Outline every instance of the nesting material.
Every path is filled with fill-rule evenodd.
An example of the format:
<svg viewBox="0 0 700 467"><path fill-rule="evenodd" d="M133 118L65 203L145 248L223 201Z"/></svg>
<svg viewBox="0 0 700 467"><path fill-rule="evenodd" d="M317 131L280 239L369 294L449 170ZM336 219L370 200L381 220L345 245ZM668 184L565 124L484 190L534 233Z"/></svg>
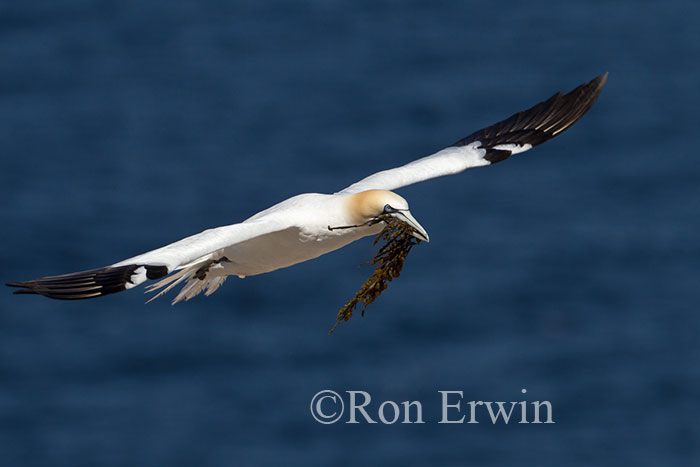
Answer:
<svg viewBox="0 0 700 467"><path fill-rule="evenodd" d="M363 317L367 307L385 290L392 279L399 277L405 260L412 247L421 242L411 234L415 231L412 227L393 216L384 215L377 218L377 222L381 221L385 223L385 227L377 236L374 241L374 246L381 241L387 242L379 250L373 260L368 264L377 265L371 277L367 279L355 296L342 307L338 313L336 322L329 334L343 321L347 322L352 316L356 308L361 305L361 313Z"/></svg>

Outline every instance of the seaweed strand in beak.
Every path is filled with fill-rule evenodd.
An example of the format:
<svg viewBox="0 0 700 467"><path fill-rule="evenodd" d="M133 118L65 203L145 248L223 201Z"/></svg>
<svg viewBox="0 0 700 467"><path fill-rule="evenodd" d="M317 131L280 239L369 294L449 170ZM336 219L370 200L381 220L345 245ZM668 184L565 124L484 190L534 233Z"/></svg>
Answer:
<svg viewBox="0 0 700 467"><path fill-rule="evenodd" d="M399 277L405 260L412 247L420 243L421 238L416 235L416 231L422 235L425 231L416 223L422 232L420 232L413 226L394 215L381 215L377 219L387 224L374 240L374 246L382 239L386 242L379 250L370 264L377 265L371 277L367 279L358 292L338 312L336 323L329 332L330 335L341 322L348 322L358 305L362 305L361 313L363 317L366 309L387 287L389 281ZM427 232L425 236L427 241Z"/></svg>

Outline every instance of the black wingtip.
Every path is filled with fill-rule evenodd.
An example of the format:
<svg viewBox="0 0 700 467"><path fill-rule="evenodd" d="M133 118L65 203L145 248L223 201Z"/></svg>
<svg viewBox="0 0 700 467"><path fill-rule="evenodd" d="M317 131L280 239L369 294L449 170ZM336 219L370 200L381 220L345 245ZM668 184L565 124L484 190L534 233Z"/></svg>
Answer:
<svg viewBox="0 0 700 467"><path fill-rule="evenodd" d="M12 292L17 295L26 294L41 295L50 298L57 299L70 300L97 297L124 289L121 278L122 274L110 274L104 277L109 268L105 268L57 276L51 276L24 282L15 282L7 285L21 288ZM127 270L119 273L129 273Z"/></svg>
<svg viewBox="0 0 700 467"><path fill-rule="evenodd" d="M27 288L28 289L22 289L12 291L13 295L30 294L37 294L37 292Z"/></svg>
<svg viewBox="0 0 700 467"><path fill-rule="evenodd" d="M122 266L101 268L57 276L51 276L24 282L10 282L5 284L10 287L19 287L12 294L35 294L55 299L66 300L71 300L93 298L123 291L127 289L127 284L132 283L132 276L137 269L145 266L148 279L159 278L169 273L166 266L139 265L133 264Z"/></svg>
<svg viewBox="0 0 700 467"><path fill-rule="evenodd" d="M609 72L606 72L593 79L588 83L584 85L579 86L579 88L586 86L592 91L590 92L592 101L595 102L608 80Z"/></svg>
<svg viewBox="0 0 700 467"><path fill-rule="evenodd" d="M608 78L608 71L586 83L580 85L566 94L558 93L526 110L517 113L502 121L480 130L458 141L453 146L464 146L479 141L478 148L487 150L483 158L493 164L506 159L514 152L505 145L528 146L534 147L552 138L567 129L582 117L592 106L599 96Z"/></svg>
<svg viewBox="0 0 700 467"><path fill-rule="evenodd" d="M601 87L606 83L608 78L609 72L605 72L603 75L599 75L599 77L601 81L600 85Z"/></svg>
<svg viewBox="0 0 700 467"><path fill-rule="evenodd" d="M33 291L30 286L27 282L9 282L4 284L9 287L20 288L12 291L13 295L30 294L37 294L37 292Z"/></svg>

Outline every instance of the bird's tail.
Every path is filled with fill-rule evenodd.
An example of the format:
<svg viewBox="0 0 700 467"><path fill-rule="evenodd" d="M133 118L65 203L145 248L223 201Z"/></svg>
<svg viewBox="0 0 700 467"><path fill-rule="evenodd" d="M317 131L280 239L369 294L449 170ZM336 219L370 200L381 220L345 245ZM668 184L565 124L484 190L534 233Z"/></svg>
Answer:
<svg viewBox="0 0 700 467"><path fill-rule="evenodd" d="M224 263L230 261L225 257L217 259L209 259L192 263L179 271L147 287L146 292L151 293L160 290L157 294L150 298L147 302L148 303L158 298L182 283L186 283L171 303L174 305L182 301L187 301L206 290L205 295L208 296L215 292L224 282L227 276L223 273Z"/></svg>

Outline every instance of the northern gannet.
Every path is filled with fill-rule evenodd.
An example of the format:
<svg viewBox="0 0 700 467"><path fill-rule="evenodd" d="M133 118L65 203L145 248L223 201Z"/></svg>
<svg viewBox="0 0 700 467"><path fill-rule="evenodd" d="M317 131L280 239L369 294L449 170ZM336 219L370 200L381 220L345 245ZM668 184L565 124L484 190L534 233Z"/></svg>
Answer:
<svg viewBox="0 0 700 467"><path fill-rule="evenodd" d="M319 257L364 237L378 234L383 228L377 217L389 215L412 227L414 236L421 240L430 241L427 232L410 213L408 202L392 190L437 177L459 173L469 168L495 164L544 142L567 129L587 112L598 97L607 79L607 73L577 87L565 95L560 92L530 108L493 125L482 129L433 154L399 167L375 173L333 194L308 193L295 196L256 214L241 223L210 229L168 245L102 268L6 284L19 289L14 294L36 294L56 299L84 299L102 296L130 289L148 280L161 280L148 287L149 292L160 290L151 300L160 296L182 282L184 286L171 304L190 299L204 290L207 296L217 290L229 275L243 277L265 273Z"/></svg>

